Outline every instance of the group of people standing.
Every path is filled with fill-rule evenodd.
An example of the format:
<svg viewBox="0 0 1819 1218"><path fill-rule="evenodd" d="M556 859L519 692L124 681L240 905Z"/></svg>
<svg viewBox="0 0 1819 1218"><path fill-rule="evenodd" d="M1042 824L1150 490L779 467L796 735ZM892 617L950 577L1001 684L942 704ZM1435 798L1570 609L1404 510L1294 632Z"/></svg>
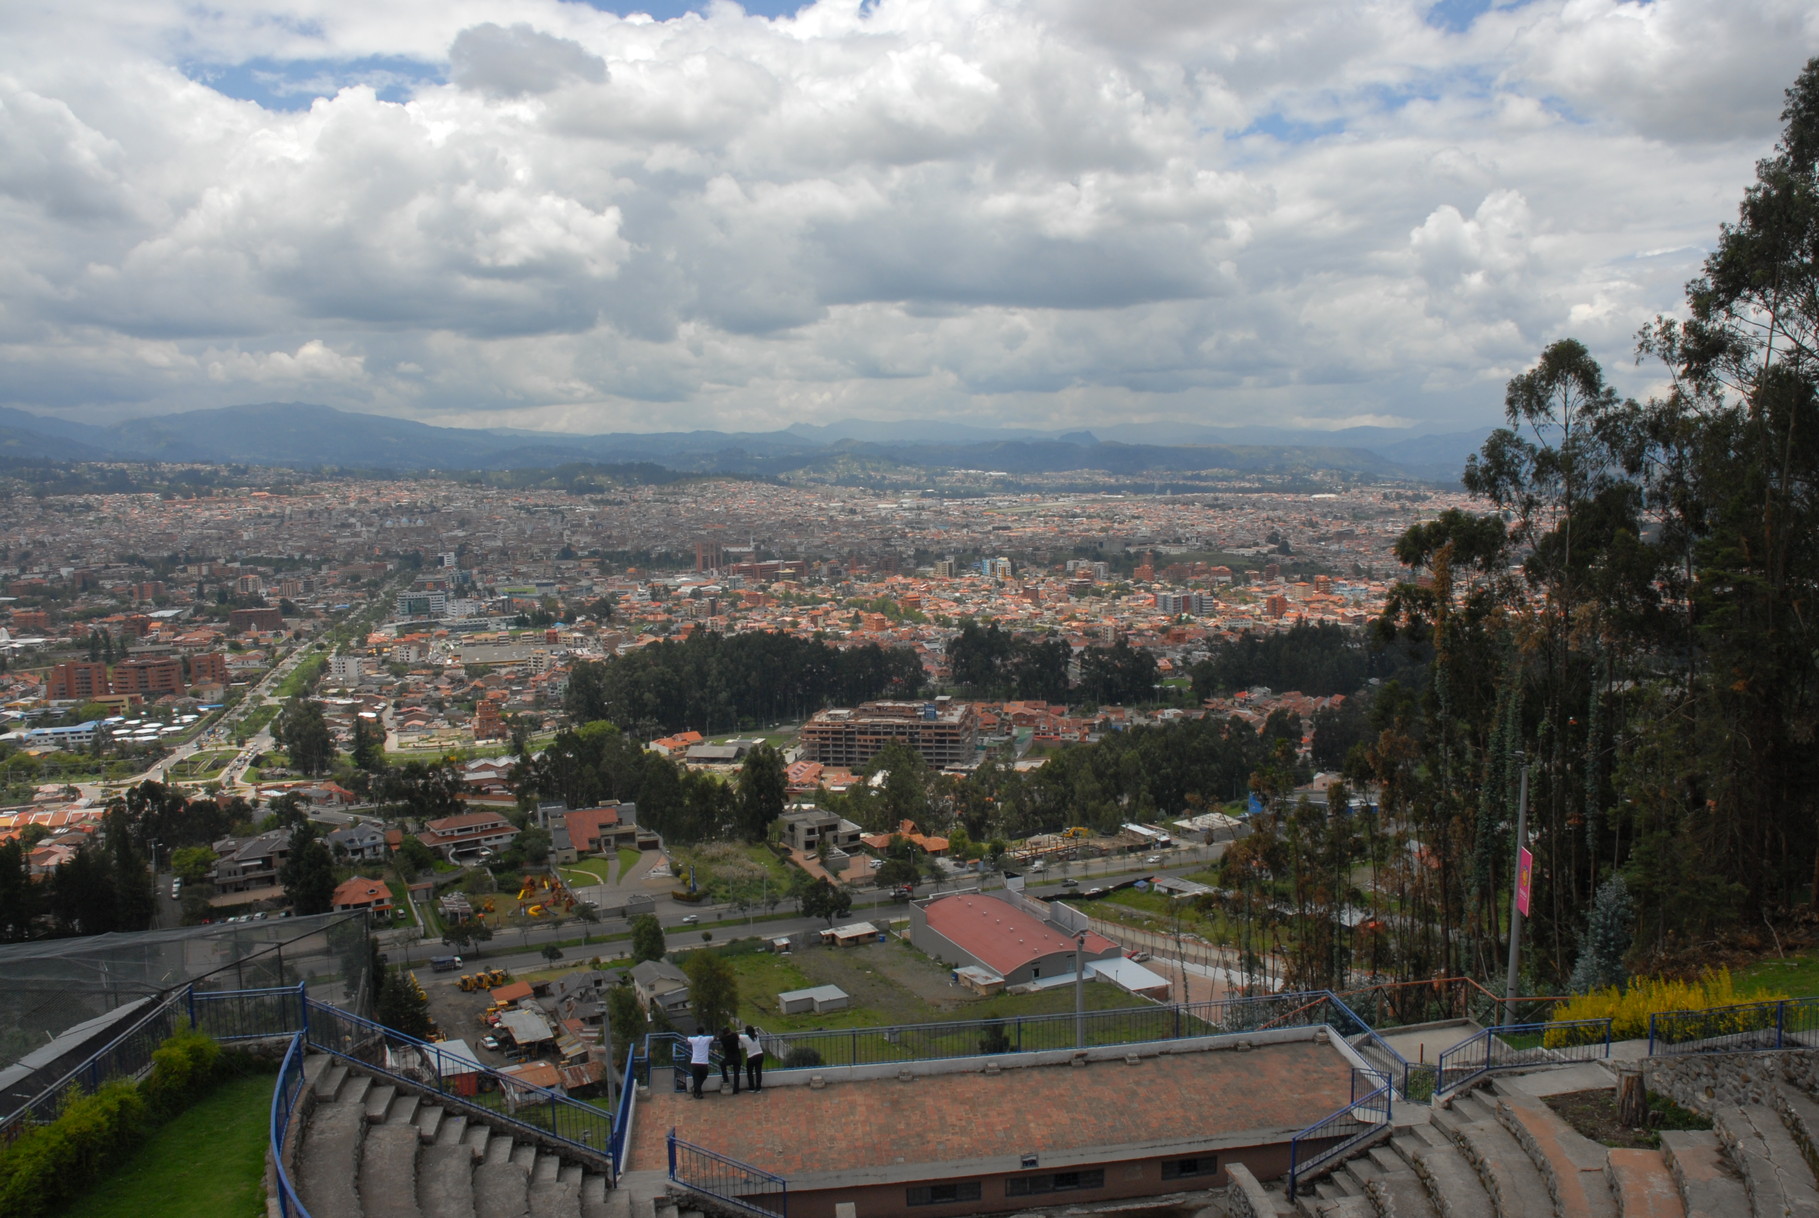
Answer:
<svg viewBox="0 0 1819 1218"><path fill-rule="evenodd" d="M702 1097L704 1084L711 1070L713 1050L717 1045L720 1051L721 1085L724 1093L730 1078L732 1094L739 1094L742 1067L748 1089L754 1093L761 1091L764 1052L754 1025L747 1025L742 1033L736 1033L731 1025L726 1025L717 1036L704 1029L688 1037L691 1071L693 1077L692 1096L698 1099Z"/></svg>

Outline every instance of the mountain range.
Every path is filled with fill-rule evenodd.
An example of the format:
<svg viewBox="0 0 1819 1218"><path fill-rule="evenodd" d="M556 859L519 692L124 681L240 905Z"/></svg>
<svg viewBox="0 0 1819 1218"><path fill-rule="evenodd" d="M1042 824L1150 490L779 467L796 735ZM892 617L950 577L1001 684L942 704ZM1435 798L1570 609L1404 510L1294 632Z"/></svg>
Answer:
<svg viewBox="0 0 1819 1218"><path fill-rule="evenodd" d="M305 403L263 403L177 413L97 426L0 407L0 460L149 461L417 471L549 468L578 462L649 463L680 472L774 475L833 468L841 462L912 468L968 468L1028 474L1076 470L1141 475L1216 470L1256 473L1329 471L1370 477L1455 482L1486 430L1415 436L1385 427L1312 432L1258 426L1220 427L1182 423L1129 423L1062 432L931 422L847 422L793 425L779 431L574 434L442 427Z"/></svg>

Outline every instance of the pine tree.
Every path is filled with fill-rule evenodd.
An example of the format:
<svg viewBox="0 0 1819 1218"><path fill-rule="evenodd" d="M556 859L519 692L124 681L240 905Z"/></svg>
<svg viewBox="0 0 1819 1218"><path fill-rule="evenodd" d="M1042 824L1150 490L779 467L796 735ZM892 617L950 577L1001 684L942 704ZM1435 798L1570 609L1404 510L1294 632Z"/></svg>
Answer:
<svg viewBox="0 0 1819 1218"><path fill-rule="evenodd" d="M1623 985L1629 975L1623 963L1632 941L1634 912L1626 881L1621 875L1614 875L1599 887L1584 930L1579 937L1579 954L1569 981L1570 992L1581 993Z"/></svg>

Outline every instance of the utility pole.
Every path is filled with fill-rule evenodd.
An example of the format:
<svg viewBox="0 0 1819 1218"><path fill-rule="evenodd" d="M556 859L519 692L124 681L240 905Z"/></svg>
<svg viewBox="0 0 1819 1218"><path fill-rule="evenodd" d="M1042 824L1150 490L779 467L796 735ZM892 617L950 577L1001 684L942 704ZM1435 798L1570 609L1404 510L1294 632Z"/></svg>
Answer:
<svg viewBox="0 0 1819 1218"><path fill-rule="evenodd" d="M1084 967L1084 952L1087 932L1081 931L1076 938L1075 983L1076 1048L1085 1049Z"/></svg>
<svg viewBox="0 0 1819 1218"><path fill-rule="evenodd" d="M1510 935L1505 995L1506 1015L1509 1001L1515 998L1517 991L1520 936L1524 913L1525 902L1523 856L1526 852L1526 820L1529 779L1529 766L1524 762L1520 776L1518 817L1515 837L1514 868L1511 889Z"/></svg>

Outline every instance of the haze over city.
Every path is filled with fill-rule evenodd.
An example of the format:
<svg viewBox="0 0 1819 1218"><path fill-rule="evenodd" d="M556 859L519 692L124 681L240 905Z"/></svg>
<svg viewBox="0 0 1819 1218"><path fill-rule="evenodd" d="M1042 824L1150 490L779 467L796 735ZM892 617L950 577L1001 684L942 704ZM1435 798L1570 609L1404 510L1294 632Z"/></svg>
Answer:
<svg viewBox="0 0 1819 1218"><path fill-rule="evenodd" d="M1646 393L1657 373L1632 361L1636 329L1673 310L1776 132L1783 91L1819 38L1819 9L1781 2L1228 4L881 0L648 6L538 2L309 3L10 5L0 17L0 404L91 423L246 402L302 401L445 424L562 431L755 430L860 417L1062 429L1134 421L1462 431L1495 421L1505 381L1559 336L1585 341L1625 392Z"/></svg>

